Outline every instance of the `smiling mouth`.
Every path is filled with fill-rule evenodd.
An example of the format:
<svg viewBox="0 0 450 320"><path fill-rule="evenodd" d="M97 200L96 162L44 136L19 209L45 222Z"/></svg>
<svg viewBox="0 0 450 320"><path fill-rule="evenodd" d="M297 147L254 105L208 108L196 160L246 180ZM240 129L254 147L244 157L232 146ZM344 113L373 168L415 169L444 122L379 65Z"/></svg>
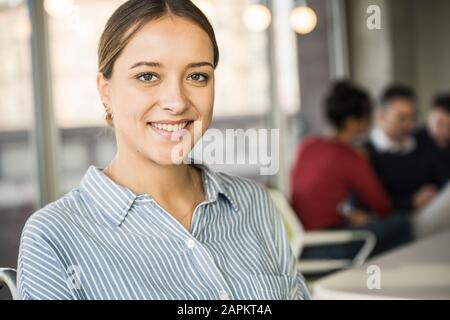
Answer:
<svg viewBox="0 0 450 320"><path fill-rule="evenodd" d="M172 135L173 133L177 133L188 127L194 121L182 121L184 122L170 123L152 122L148 122L147 125L149 126L157 132L162 135L167 137Z"/></svg>

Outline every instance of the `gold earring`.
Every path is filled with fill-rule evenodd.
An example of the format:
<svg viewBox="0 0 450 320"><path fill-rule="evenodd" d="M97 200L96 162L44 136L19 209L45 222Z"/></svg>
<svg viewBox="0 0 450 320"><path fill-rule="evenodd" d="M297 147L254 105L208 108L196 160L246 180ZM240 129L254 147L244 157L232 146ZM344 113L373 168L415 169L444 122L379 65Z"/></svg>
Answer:
<svg viewBox="0 0 450 320"><path fill-rule="evenodd" d="M104 102L103 105L105 109L105 120L110 121L108 120L112 121L114 119L114 115L113 113L109 113L108 110L108 108L106 104Z"/></svg>
<svg viewBox="0 0 450 320"><path fill-rule="evenodd" d="M111 122L114 118L114 114L110 113L109 114L106 110L105 115L105 120L108 120L106 121L111 120Z"/></svg>

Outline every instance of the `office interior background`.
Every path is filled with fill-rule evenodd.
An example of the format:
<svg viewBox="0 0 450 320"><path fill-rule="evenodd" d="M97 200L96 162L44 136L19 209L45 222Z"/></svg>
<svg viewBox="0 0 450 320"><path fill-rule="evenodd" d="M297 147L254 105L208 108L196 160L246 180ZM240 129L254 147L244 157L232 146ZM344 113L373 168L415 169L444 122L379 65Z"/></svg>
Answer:
<svg viewBox="0 0 450 320"><path fill-rule="evenodd" d="M327 126L322 113L322 99L331 82L339 78L348 78L368 88L375 98L386 84L397 81L415 87L419 100L419 118L423 121L433 94L450 88L450 0L310 0L306 3L316 13L317 23L312 31L306 34L297 34L289 23L289 14L301 1L287 0L265 1L270 11L252 15L248 8L262 2L254 0L194 0L207 15L215 28L221 53L221 61L216 73L216 100L213 127L224 130L228 128L280 128L280 170L276 176L260 176L258 167L223 165L215 168L270 184L288 193L289 171L298 145L305 136L325 131ZM37 0L0 0L0 266L16 267L20 233L26 220L34 211L77 186L89 165L105 166L115 153L114 135L106 126L102 107L95 83L97 68L96 50L100 34L107 19L124 0L67 0L45 1L42 13L36 4ZM381 7L381 29L370 30L365 23L369 15L366 10L371 4ZM7 292L0 292L0 299L7 298Z"/></svg>

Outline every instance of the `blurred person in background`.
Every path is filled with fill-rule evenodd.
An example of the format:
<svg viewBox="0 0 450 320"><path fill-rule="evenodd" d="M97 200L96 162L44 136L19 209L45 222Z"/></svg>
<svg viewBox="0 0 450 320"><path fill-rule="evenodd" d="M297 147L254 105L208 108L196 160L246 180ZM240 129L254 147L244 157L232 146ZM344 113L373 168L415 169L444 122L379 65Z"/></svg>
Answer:
<svg viewBox="0 0 450 320"><path fill-rule="evenodd" d="M293 207L306 230L323 229L367 229L373 231L377 238L377 247L373 253L378 253L404 243L410 240L409 221L400 217L391 217L391 202L376 174L370 164L364 151L355 145L369 130L372 112L372 102L366 91L348 82L337 82L332 87L326 98L325 105L325 115L334 130L330 136L309 138L301 144L291 175L291 199ZM354 245L334 245L304 249L303 258L348 258L353 256L359 247Z"/></svg>
<svg viewBox="0 0 450 320"><path fill-rule="evenodd" d="M444 94L439 94L435 97L429 113L427 119L426 125L418 130L415 135L420 149L421 148L431 155L435 156L436 163L438 170L438 176L441 181L440 183L443 184L447 183L450 178L450 93L446 93Z"/></svg>
<svg viewBox="0 0 450 320"><path fill-rule="evenodd" d="M426 125L418 130L415 136L417 140L419 148L429 156L434 158L434 165L438 174L439 183L446 186L432 202L414 215L413 224L413 232L415 237L420 238L431 235L446 229L450 228L450 185L448 182L450 178L450 93L439 94L435 97L430 111L427 117Z"/></svg>
<svg viewBox="0 0 450 320"><path fill-rule="evenodd" d="M381 99L381 104L376 117L376 126L370 136L370 140L366 145L370 160L382 182L392 201L394 211L398 213L408 213L423 208L431 202L438 194L441 182L433 160L433 156L419 148L416 139L413 134L416 124L415 120L416 112L416 99L414 91L407 86L396 84L385 89Z"/></svg>

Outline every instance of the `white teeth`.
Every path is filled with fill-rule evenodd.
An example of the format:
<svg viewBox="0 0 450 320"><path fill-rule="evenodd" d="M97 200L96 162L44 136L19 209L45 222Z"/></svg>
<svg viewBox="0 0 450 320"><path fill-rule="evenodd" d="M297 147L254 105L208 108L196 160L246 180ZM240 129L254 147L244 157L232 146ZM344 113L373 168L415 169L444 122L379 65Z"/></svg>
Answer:
<svg viewBox="0 0 450 320"><path fill-rule="evenodd" d="M151 127L152 126L158 129L167 131L171 132L175 132L183 129L187 126L188 122L182 122L184 123L174 124L165 124L155 123L151 123Z"/></svg>

